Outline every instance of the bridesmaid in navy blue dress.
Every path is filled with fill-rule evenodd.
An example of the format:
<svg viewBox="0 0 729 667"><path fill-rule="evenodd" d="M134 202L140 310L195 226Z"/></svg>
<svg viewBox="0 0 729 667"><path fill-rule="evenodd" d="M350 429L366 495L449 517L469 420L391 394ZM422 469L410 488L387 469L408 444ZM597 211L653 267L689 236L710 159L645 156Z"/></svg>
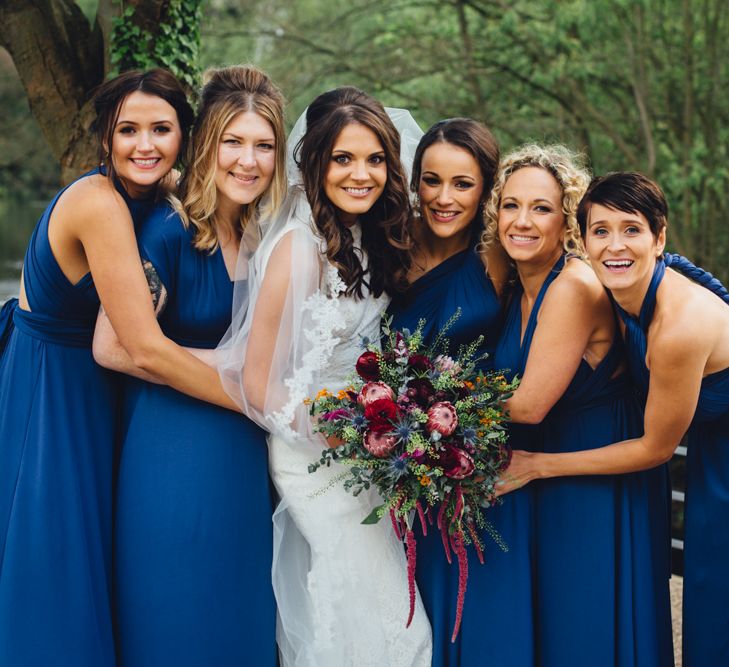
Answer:
<svg viewBox="0 0 729 667"><path fill-rule="evenodd" d="M689 667L729 664L729 577L726 572L729 555L729 533L726 527L729 514L729 333L729 294L715 279L680 256L664 255L668 209L664 195L655 183L638 173L618 173L594 180L580 206L579 220L589 256L601 282L609 289L622 320L631 374L646 401L643 435L588 452L546 456L516 455L510 472L517 485L537 477L629 473L661 464L669 459L688 428L688 450L685 517L683 664Z"/></svg>
<svg viewBox="0 0 729 667"><path fill-rule="evenodd" d="M501 324L501 309L495 285L503 284L505 263L499 249L484 256L477 249L484 204L490 193L498 161L498 148L488 129L471 119L450 119L434 124L422 138L414 158L412 185L420 199L420 216L415 229L417 244L409 288L404 294L394 297L389 309L395 328L415 328L422 317L426 320L424 336L427 345L460 307L461 314L448 333L451 352L483 335L485 340L480 351L490 355L482 363L482 369L493 369L493 352ZM455 643L451 643L458 590L458 567L448 564L439 535L434 532L418 538L417 584L433 628L433 664L438 666L495 664L516 665L530 664L532 655L531 588L529 552L523 548L521 527L529 524L519 498L514 496L490 512L489 517L512 549L505 555L486 534L487 564L482 567L473 553L469 553L469 578L461 629Z"/></svg>
<svg viewBox="0 0 729 667"><path fill-rule="evenodd" d="M577 206L589 178L564 147L525 146L504 158L489 206L489 238L503 247L515 263L518 279L510 299L504 330L496 352L497 364L508 364L522 376L522 383L507 404L513 422L540 425L535 457L543 454L590 450L622 438L639 436L642 424L641 413L625 371L622 344L609 298L591 268L578 258L585 255L576 221ZM670 574L668 485L665 467L632 475L543 480L530 488L534 498L534 520L536 663L542 665L673 665L668 584ZM502 489L524 491L517 482L506 486L513 475L513 465L504 473Z"/></svg>
<svg viewBox="0 0 729 667"><path fill-rule="evenodd" d="M98 357L104 364L137 376L128 380L124 402L121 458L117 493L114 586L120 663L128 666L276 665L276 615L271 579L272 545L272 503L269 488L265 433L249 419L148 380L123 357L102 317L97 334ZM265 193L274 207L285 190L285 141L281 94L268 77L255 68L234 67L213 71L202 92L202 103L191 138L192 162L181 183L177 208L160 204L138 233L140 253L160 300L159 322L164 333L182 346L213 351L230 324L235 268L241 236Z"/></svg>
<svg viewBox="0 0 729 667"><path fill-rule="evenodd" d="M3 308L0 369L0 665L83 667L107 667L115 664L110 605L113 448L117 409L117 385L113 376L93 363L91 341L100 301L118 327L121 338L132 354L169 382L190 390L207 379L206 395L227 402L214 372L163 336L154 317L126 201L141 215L176 161L184 137L192 120L192 112L181 86L169 72L154 70L146 73L129 72L101 86L96 96L97 130L107 177L95 171L85 175L58 194L41 217L26 253L19 301L11 301ZM142 304L132 309L127 299L137 294Z"/></svg>

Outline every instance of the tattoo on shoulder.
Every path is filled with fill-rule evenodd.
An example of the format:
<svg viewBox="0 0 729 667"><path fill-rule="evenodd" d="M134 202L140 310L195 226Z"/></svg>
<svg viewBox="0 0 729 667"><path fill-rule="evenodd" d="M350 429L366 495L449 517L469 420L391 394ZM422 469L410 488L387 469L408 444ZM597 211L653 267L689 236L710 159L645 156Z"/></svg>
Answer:
<svg viewBox="0 0 729 667"><path fill-rule="evenodd" d="M167 291L160 278L154 265L148 259L143 259L142 263L150 292L152 296L155 313L158 317L163 311L167 302Z"/></svg>

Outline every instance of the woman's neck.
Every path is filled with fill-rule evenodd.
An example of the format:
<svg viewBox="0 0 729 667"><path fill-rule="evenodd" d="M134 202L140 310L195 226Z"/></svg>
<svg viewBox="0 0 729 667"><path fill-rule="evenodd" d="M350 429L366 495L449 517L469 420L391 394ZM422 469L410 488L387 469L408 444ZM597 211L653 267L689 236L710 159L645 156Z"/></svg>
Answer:
<svg viewBox="0 0 729 667"><path fill-rule="evenodd" d="M471 230L470 226L463 230L463 232L447 238L441 238L432 233L429 228L425 224L421 222L421 232L418 239L418 245L420 246L418 263L423 265L425 273L456 254L468 248L470 244L471 234Z"/></svg>
<svg viewBox="0 0 729 667"><path fill-rule="evenodd" d="M655 264L653 268L637 282L622 289L609 289L615 301L625 312L634 317L638 318L652 281L655 269Z"/></svg>
<svg viewBox="0 0 729 667"><path fill-rule="evenodd" d="M560 246L546 259L540 261L530 262L517 262L517 271L523 290L525 296L530 303L535 301L544 282L557 261L564 251Z"/></svg>

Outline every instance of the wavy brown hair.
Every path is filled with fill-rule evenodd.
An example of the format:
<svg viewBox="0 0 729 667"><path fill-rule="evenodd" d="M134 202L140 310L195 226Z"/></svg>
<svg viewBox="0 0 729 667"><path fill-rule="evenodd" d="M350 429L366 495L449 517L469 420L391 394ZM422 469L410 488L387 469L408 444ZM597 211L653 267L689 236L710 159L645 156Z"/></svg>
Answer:
<svg viewBox="0 0 729 667"><path fill-rule="evenodd" d="M307 129L295 151L296 161L299 167L316 228L325 241L327 258L337 269L340 276L347 286L346 295L362 298L365 285L375 297L385 293L391 295L406 288L410 257L411 240L409 229L412 212L405 173L400 161L400 136L381 103L355 87L341 87L322 94L311 103L306 113ZM365 270L355 249L351 231L340 221L338 211L325 194L324 185L334 145L343 127L353 123L361 124L375 133L383 148L387 169L387 179L383 192L369 211L359 216L362 232L362 245L368 256L368 270Z"/></svg>
<svg viewBox="0 0 729 667"><path fill-rule="evenodd" d="M194 113L181 84L173 74L162 68L154 68L146 71L132 70L121 74L103 83L94 91L93 102L96 116L91 128L92 132L96 135L99 146L99 167L105 167L107 176L112 179L116 176L112 159L113 139L122 104L128 96L135 92L140 92L158 97L170 104L176 112L181 131L182 140L180 156L184 157L191 125L193 124Z"/></svg>
<svg viewBox="0 0 729 667"><path fill-rule="evenodd" d="M252 66L231 66L206 72L199 111L192 132L189 150L189 168L184 172L179 189L179 200L171 198L185 226L191 225L195 228L194 245L198 250L213 252L218 246L215 218L217 207L217 191L215 180L218 149L224 130L237 115L250 111L258 114L267 120L273 129L275 144L275 166L272 181L268 189L252 202L242 206L237 230L240 235L250 221L255 217L262 199L267 195L264 214L268 215L276 211L285 197L287 187L286 172L286 142L283 115L284 98L279 89L265 73Z"/></svg>

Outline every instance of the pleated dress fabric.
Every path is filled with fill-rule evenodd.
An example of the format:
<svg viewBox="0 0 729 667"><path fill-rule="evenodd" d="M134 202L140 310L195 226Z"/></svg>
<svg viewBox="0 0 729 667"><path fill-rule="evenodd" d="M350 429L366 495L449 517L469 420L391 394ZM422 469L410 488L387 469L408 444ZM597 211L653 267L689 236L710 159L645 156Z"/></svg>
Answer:
<svg viewBox="0 0 729 667"><path fill-rule="evenodd" d="M688 433L684 530L683 657L684 667L702 667L706 665L729 665L729 577L727 570L729 553L729 368L707 375L702 381L696 411ZM646 366L647 334L655 308L657 291L665 273L666 264L659 258L638 318L634 318L618 307L618 311L626 324L625 336L631 373L637 385L647 396L650 373Z"/></svg>
<svg viewBox="0 0 729 667"><path fill-rule="evenodd" d="M535 502L536 625L537 663L546 667L567 665L664 667L673 664L672 634L668 580L670 576L670 487L666 465L633 474L554 478L534 482ZM642 435L643 423L639 401L628 374L618 370L625 357L622 342L618 336L602 361L593 370L583 359L568 388L542 423L542 449L548 454L592 449ZM556 278L564 263L563 257L546 279L531 315L534 319L551 282Z"/></svg>
<svg viewBox="0 0 729 667"><path fill-rule="evenodd" d="M30 311L20 309L15 299L4 306L0 323L4 345L0 362L0 666L9 667L108 667L115 664L110 602L112 541L112 482L113 448L118 402L118 378L93 362L91 345L99 301L90 273L71 285L56 261L48 239L49 220L61 190L42 215L30 239L24 262L24 283Z"/></svg>
<svg viewBox="0 0 729 667"><path fill-rule="evenodd" d="M487 533L482 535L486 545L484 566L480 564L473 549L468 549L469 574L461 628L455 642L450 642L455 622L459 572L457 562L448 564L438 531L433 530L425 537L418 535L416 581L433 629L433 665L439 667L496 665L522 667L533 663L532 581L531 573L529 488L506 497L503 504L488 510L487 517L509 547L508 553L503 552ZM442 327L460 306L461 315L447 335L452 353L456 353L460 344L469 344L480 335L484 335L483 351L494 353L502 321L500 305L493 286L477 253L471 248L454 255L414 282L403 296L394 299L388 312L393 316L392 327L414 329L420 318L426 318L425 341L430 343ZM513 361L498 350L482 364L484 370L509 366ZM529 444L522 439L521 448Z"/></svg>
<svg viewBox="0 0 729 667"><path fill-rule="evenodd" d="M166 387L131 378L126 382L121 430L121 454L117 495L115 555L115 592L120 664L128 667L276 665L275 606L271 581L272 541L272 501L269 484L265 433L244 416L192 398ZM151 215L138 235L141 256L152 263L168 293L168 304L158 320L165 334L182 346L214 349L230 323L233 287L220 250L200 252L193 247L193 234L167 206L161 204Z"/></svg>

